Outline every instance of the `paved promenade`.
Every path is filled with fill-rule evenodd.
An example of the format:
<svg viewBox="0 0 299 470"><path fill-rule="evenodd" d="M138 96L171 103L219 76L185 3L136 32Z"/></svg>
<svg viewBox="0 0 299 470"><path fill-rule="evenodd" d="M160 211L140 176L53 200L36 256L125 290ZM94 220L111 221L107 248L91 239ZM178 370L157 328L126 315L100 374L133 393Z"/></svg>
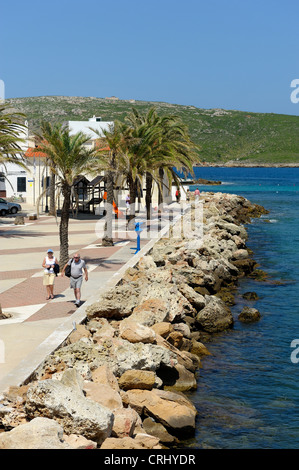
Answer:
<svg viewBox="0 0 299 470"><path fill-rule="evenodd" d="M82 307L76 309L73 290L69 289L69 278L56 276L54 291L55 299L46 301L46 290L43 284L43 273L42 262L49 248L53 249L55 257L59 258L59 220L44 214L36 220L25 219L25 225L19 226L14 225L14 216L0 218L0 301L3 312L12 314L11 318L0 320L0 394L10 385L19 385L40 363L43 357L52 352L85 317L85 308L99 297L100 293L114 285L127 267L136 263L136 258L146 252L156 240L141 238L141 251L135 255L137 244L136 240L137 236L136 232L119 231L113 247L101 246L99 218L92 215L79 215L78 219L71 218L69 228L69 250L70 256L77 251L86 262L90 280L82 282ZM180 215L180 208L174 203L174 216ZM23 214L27 214L26 208L23 204Z"/></svg>

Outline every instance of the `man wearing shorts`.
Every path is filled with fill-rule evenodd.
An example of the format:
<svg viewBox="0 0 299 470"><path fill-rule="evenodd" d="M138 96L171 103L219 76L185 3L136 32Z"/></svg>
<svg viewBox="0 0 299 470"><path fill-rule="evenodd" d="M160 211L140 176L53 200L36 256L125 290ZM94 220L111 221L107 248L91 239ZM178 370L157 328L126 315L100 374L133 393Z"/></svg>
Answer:
<svg viewBox="0 0 299 470"><path fill-rule="evenodd" d="M81 289L83 278L83 270L85 274L85 280L88 281L88 272L86 266L85 261L80 258L80 254L76 253L73 258L68 261L64 267L60 276L64 276L65 268L66 270L67 265L71 265L70 288L74 289L74 293L76 301L75 302L76 307L79 307L81 302Z"/></svg>

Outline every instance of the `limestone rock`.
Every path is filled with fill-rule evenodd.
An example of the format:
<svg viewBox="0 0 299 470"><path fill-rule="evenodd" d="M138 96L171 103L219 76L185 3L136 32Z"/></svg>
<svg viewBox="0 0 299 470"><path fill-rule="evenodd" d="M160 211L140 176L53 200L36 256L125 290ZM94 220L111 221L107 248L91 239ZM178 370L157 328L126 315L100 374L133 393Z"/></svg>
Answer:
<svg viewBox="0 0 299 470"><path fill-rule="evenodd" d="M157 422L151 417L147 417L143 422L143 426L147 434L153 435L154 436L158 438L160 442L166 445L170 445L175 443L177 441L175 437L171 435L161 423Z"/></svg>
<svg viewBox="0 0 299 470"><path fill-rule="evenodd" d="M153 389L152 391L140 390L130 390L126 392L128 404L137 411L139 415L152 416L157 421L161 423L168 430L175 433L182 432L188 433L195 428L195 424L196 410L188 400L188 399L176 393Z"/></svg>
<svg viewBox="0 0 299 470"><path fill-rule="evenodd" d="M73 343L77 341L81 338L83 337L87 338L91 337L91 335L90 331L88 331L84 325L79 325L81 324L77 325L76 324L76 329L72 331L73 332L69 335L68 340L71 343Z"/></svg>
<svg viewBox="0 0 299 470"><path fill-rule="evenodd" d="M102 384L93 382L85 381L84 384L84 391L87 398L95 402L112 411L123 407L122 401L120 396L118 392L113 389L113 388L106 384Z"/></svg>
<svg viewBox="0 0 299 470"><path fill-rule="evenodd" d="M106 365L103 365L99 367L92 371L92 381L96 383L104 384L108 385L114 390L118 392L119 392L119 387L117 379L110 368Z"/></svg>
<svg viewBox="0 0 299 470"><path fill-rule="evenodd" d="M38 417L25 424L20 425L8 432L0 433L0 449L71 449L72 447L68 443L63 440L63 427L53 419L50 419L42 417Z"/></svg>
<svg viewBox="0 0 299 470"><path fill-rule="evenodd" d="M128 437L118 438L110 437L105 440L102 444L100 448L101 449L122 449L120 450L127 449L144 449L144 448L140 442L135 441L135 439Z"/></svg>
<svg viewBox="0 0 299 470"><path fill-rule="evenodd" d="M184 337L189 339L191 338L191 334L189 326L184 322L181 322L177 323L173 323L174 332L175 331L177 331L183 334Z"/></svg>
<svg viewBox="0 0 299 470"><path fill-rule="evenodd" d="M131 316L130 317L131 320L144 325L150 327L157 323L165 322L169 318L168 313L168 306L166 302L162 299L153 298L148 300L141 301L139 305L135 307Z"/></svg>
<svg viewBox="0 0 299 470"><path fill-rule="evenodd" d="M165 338L173 331L173 327L171 323L167 322L161 322L153 325L152 328L155 332L157 334Z"/></svg>
<svg viewBox="0 0 299 470"><path fill-rule="evenodd" d="M176 348L180 349L183 343L183 339L184 335L181 332L173 330L168 336L166 340Z"/></svg>
<svg viewBox="0 0 299 470"><path fill-rule="evenodd" d="M124 390L134 389L151 390L155 386L156 380L156 376L153 371L135 370L128 370L122 374L122 375L119 379L119 386Z"/></svg>
<svg viewBox="0 0 299 470"><path fill-rule="evenodd" d="M91 319L99 317L121 319L130 315L136 306L138 302L138 296L139 294L137 289L129 284L125 284L116 287L103 295L100 300L87 308L86 312L88 319Z"/></svg>
<svg viewBox="0 0 299 470"><path fill-rule="evenodd" d="M175 380L174 383L168 385L164 383L164 390L172 390L182 392L191 391L189 390L194 390L197 388L197 384L196 379L193 373L187 370L183 365L179 364L178 364L173 368L175 369L177 373L177 377L176 378L173 374Z"/></svg>
<svg viewBox="0 0 299 470"><path fill-rule="evenodd" d="M75 368L71 368L67 369L63 372L60 380L62 384L66 386L71 388L74 391L83 396L84 396L83 391L83 382L84 382L82 377L78 370Z"/></svg>
<svg viewBox="0 0 299 470"><path fill-rule="evenodd" d="M120 337L132 343L142 342L143 343L156 343L156 335L154 331L150 328L144 325L135 322L130 319L124 319L120 324L119 333Z"/></svg>
<svg viewBox="0 0 299 470"><path fill-rule="evenodd" d="M192 287L185 283L184 283L179 282L178 285L179 290L197 311L202 309L205 305L206 304L204 296L201 295L195 291Z"/></svg>
<svg viewBox="0 0 299 470"><path fill-rule="evenodd" d="M159 445L159 439L156 437L149 434L143 433L137 433L134 440L135 440L136 443L140 443L144 449L159 449L163 448Z"/></svg>
<svg viewBox="0 0 299 470"><path fill-rule="evenodd" d="M166 349L157 345L138 343L133 344L126 341L124 341L116 348L115 352L117 365L117 376L121 376L125 371L134 369L155 371L162 365L169 367L173 367L177 362L176 356Z"/></svg>
<svg viewBox="0 0 299 470"><path fill-rule="evenodd" d="M209 333L214 333L218 332L223 331L233 326L233 318L232 314L230 310L222 300L214 296L209 296L207 306L199 312L196 317L196 321L200 328Z"/></svg>
<svg viewBox="0 0 299 470"><path fill-rule="evenodd" d="M101 339L106 337L109 338L114 336L115 334L115 330L106 318L100 318L98 322L98 327L96 331L94 333L92 337L94 343L98 343Z"/></svg>
<svg viewBox="0 0 299 470"><path fill-rule="evenodd" d="M140 418L137 412L130 407L126 408L121 408L114 410L114 420L111 437L123 438L124 437L132 437L135 431L136 427L140 422Z"/></svg>
<svg viewBox="0 0 299 470"><path fill-rule="evenodd" d="M164 302L164 308L167 314L167 316L163 319L158 320L160 321L165 321L166 320L171 322L176 321L180 321L188 311L189 312L193 310L192 305L188 301L179 291L176 285L172 284L162 284L159 282L152 282L144 287L140 295L140 302L148 301L152 302L155 300L160 300ZM159 321L155 321L156 324Z"/></svg>
<svg viewBox="0 0 299 470"><path fill-rule="evenodd" d="M207 355L211 355L211 354L205 345L202 343L193 339L192 338L192 342L191 353L197 355L198 357L202 357Z"/></svg>
<svg viewBox="0 0 299 470"><path fill-rule="evenodd" d="M234 260L247 259L249 256L249 254L247 250L245 249L239 249L234 252L233 251L232 258Z"/></svg>
<svg viewBox="0 0 299 470"><path fill-rule="evenodd" d="M259 321L261 316L259 311L257 309L248 307L244 307L242 311L239 315L238 317L239 321L243 322L244 323L249 323Z"/></svg>
<svg viewBox="0 0 299 470"><path fill-rule="evenodd" d="M259 298L258 294L254 292L247 292L243 294L242 297L247 300L252 301L258 300Z"/></svg>
<svg viewBox="0 0 299 470"><path fill-rule="evenodd" d="M156 265L154 261L152 256L149 255L141 257L138 264L138 268L142 270L152 269L156 269L157 266Z"/></svg>
<svg viewBox="0 0 299 470"><path fill-rule="evenodd" d="M65 442L73 449L96 449L97 447L97 443L93 441L86 439L85 437L74 434L69 434L71 435L64 435L63 437Z"/></svg>
<svg viewBox="0 0 299 470"><path fill-rule="evenodd" d="M41 416L57 420L63 427L65 433L82 435L87 438L100 443L111 434L113 422L113 415L111 411L95 402L83 397L75 391L70 388L63 385L60 381L47 379L31 386L28 390L25 408L27 414L29 418L33 418Z"/></svg>

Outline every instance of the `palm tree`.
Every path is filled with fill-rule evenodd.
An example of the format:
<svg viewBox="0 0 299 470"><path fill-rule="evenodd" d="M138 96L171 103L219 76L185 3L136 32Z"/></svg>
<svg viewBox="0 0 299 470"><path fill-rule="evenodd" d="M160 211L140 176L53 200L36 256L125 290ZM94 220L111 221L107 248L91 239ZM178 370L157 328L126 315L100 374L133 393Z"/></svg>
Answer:
<svg viewBox="0 0 299 470"><path fill-rule="evenodd" d="M123 173L125 163L127 146L128 130L127 126L119 121L115 121L113 126L109 129L100 131L90 128L94 132L99 136L96 153L97 155L97 159L94 163L92 170L93 173L97 173L100 171L105 171L106 173L107 190L106 219L104 231L104 235L102 239L102 245L107 246L113 246L112 228L113 214L114 190L116 178Z"/></svg>
<svg viewBox="0 0 299 470"><path fill-rule="evenodd" d="M56 177L55 167L55 163L49 155L45 155L46 159L46 165L50 171L50 184L49 189L50 205L48 215L51 216L56 216L56 210L55 195L56 185L55 181ZM45 135L53 134L58 131L59 133L59 125L55 125L52 127L49 122L43 121L40 127L40 133L36 135L36 139L39 143L43 141ZM40 154L40 148L38 145L33 151ZM48 191L47 186L43 192Z"/></svg>
<svg viewBox="0 0 299 470"><path fill-rule="evenodd" d="M92 164L95 157L95 149L88 149L85 145L91 138L81 132L71 136L67 126L57 125L53 127L49 123L43 127L43 131L41 135L37 135L37 139L39 144L39 151L45 154L53 162L53 166L63 197L63 202L59 227L60 245L60 261L63 266L68 261L69 255L69 232L68 232L71 203L71 192L74 182L78 176L85 172Z"/></svg>
<svg viewBox="0 0 299 470"><path fill-rule="evenodd" d="M20 136L28 129L24 122L26 118L24 114L11 110L8 104L1 103L0 106L0 163L6 169L6 163L12 163L27 169L25 162L22 155L22 150L20 145L26 141Z"/></svg>
<svg viewBox="0 0 299 470"><path fill-rule="evenodd" d="M198 160L198 156L195 150L197 148L191 140L188 129L177 116L166 116L160 117L153 106L147 113L142 115L135 109L127 116L127 120L134 129L133 133L135 137L135 147L130 149L134 155L135 166L139 166L139 173L145 175L146 181L146 197L147 219L149 219L151 211L152 192L153 180L157 183L159 190L159 208L163 202L164 173L166 174L170 186L174 180L179 185L179 178L175 170L176 169L193 174L193 164Z"/></svg>
<svg viewBox="0 0 299 470"><path fill-rule="evenodd" d="M14 111L9 111L9 105L1 103L0 106L0 163L6 171L6 163L13 163L26 169L27 169L22 156L20 144L25 141L19 135L27 129L26 125L24 123L25 115ZM0 305L0 313L1 311L1 303Z"/></svg>

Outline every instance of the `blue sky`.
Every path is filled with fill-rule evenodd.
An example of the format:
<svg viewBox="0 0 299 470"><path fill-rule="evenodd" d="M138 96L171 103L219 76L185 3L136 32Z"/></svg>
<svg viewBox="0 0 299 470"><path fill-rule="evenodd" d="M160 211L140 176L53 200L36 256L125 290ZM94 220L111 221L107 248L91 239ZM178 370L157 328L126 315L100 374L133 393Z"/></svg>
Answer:
<svg viewBox="0 0 299 470"><path fill-rule="evenodd" d="M54 95L106 97L114 95L122 99L131 99L151 101L162 101L205 108L220 108L259 112L268 112L299 115L299 105L291 102L291 81L299 78L299 2L295 0L252 0L245 2L238 0L122 0L53 0L47 2L38 0L1 2L0 53L0 79L5 81L6 98L31 96Z"/></svg>

